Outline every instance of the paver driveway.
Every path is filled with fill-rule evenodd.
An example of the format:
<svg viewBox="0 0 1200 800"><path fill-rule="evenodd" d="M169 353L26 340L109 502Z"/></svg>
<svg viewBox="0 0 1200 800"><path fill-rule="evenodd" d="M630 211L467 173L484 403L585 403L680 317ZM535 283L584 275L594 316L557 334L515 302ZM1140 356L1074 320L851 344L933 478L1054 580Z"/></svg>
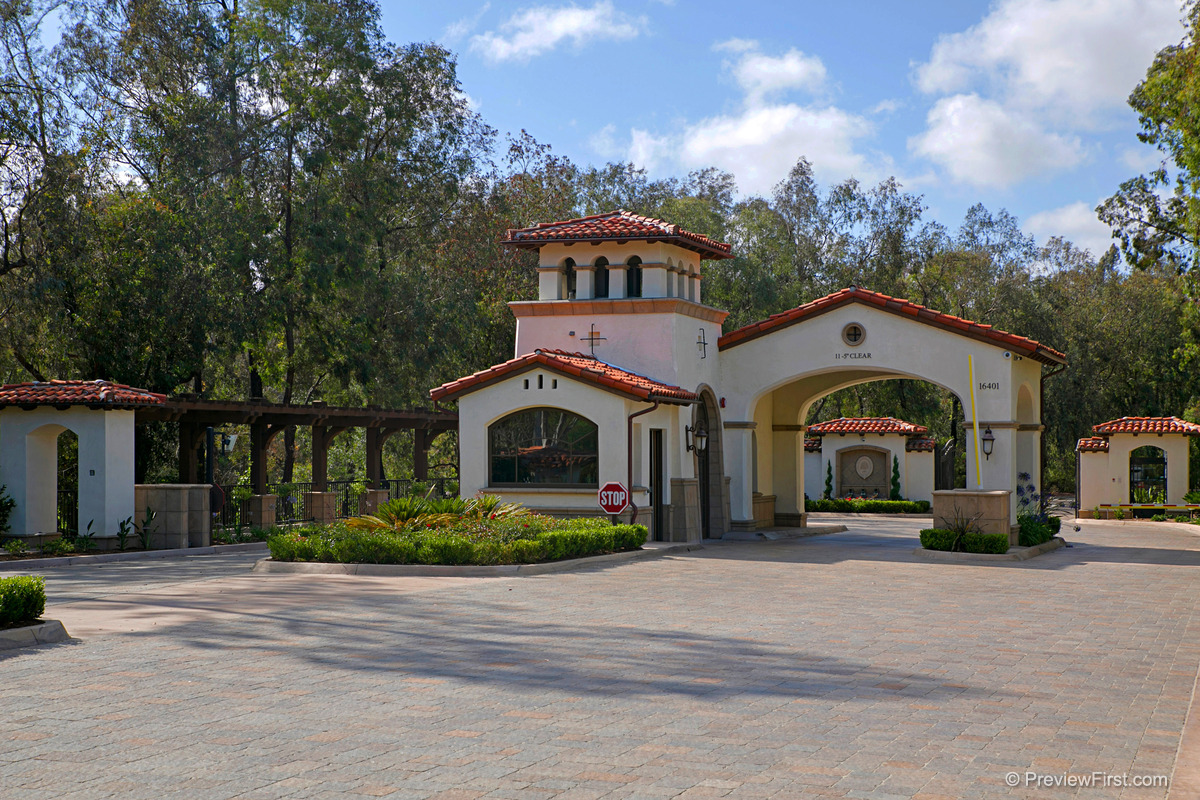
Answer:
<svg viewBox="0 0 1200 800"><path fill-rule="evenodd" d="M1200 527L1092 522L1066 537L1077 545L1024 563L985 566L923 562L910 555L920 521L857 518L849 532L789 542L720 544L683 556L536 578L449 580L245 575L251 556L47 571L49 591L70 599L49 609L82 641L0 656L0 796L7 798L340 798L993 797L1164 797L1160 789L1006 787L1005 773L1165 775L1172 770L1200 659L1200 623L1196 611ZM132 593L122 596L123 575L134 581Z"/></svg>

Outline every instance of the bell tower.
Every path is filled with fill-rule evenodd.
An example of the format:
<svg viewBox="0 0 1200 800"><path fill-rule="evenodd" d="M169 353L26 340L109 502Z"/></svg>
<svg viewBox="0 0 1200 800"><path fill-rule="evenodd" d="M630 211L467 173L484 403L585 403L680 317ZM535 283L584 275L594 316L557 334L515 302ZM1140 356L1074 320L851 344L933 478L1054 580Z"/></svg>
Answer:
<svg viewBox="0 0 1200 800"><path fill-rule="evenodd" d="M619 210L613 212L508 231L504 244L539 252L539 299L509 303L517 319L516 356L542 348L579 352L656 379L688 386L715 381L717 360L716 342L728 312L702 304L702 261L731 258L731 246L662 221Z"/></svg>

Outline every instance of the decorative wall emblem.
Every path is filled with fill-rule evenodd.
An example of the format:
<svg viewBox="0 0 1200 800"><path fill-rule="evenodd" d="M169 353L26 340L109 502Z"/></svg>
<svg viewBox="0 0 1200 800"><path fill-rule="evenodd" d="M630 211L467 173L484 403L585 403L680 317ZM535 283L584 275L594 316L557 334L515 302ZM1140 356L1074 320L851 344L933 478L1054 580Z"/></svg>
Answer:
<svg viewBox="0 0 1200 800"><path fill-rule="evenodd" d="M855 463L855 470L859 477L865 480L871 476L874 470L873 460L868 456L859 456Z"/></svg>

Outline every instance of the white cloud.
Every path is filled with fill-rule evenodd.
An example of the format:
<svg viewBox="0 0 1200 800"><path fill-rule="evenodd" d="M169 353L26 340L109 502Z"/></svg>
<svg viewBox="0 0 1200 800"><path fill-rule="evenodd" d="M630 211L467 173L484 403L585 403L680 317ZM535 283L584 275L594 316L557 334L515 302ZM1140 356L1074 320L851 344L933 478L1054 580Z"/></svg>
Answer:
<svg viewBox="0 0 1200 800"><path fill-rule="evenodd" d="M1141 79L1158 49L1180 40L1183 33L1178 0L1000 0L980 23L965 31L941 37L933 48L929 61L916 69L917 87L928 93L959 93L967 90L988 91L1012 106L1036 109L1076 123L1092 123L1100 112L1123 108L1130 92Z"/></svg>
<svg viewBox="0 0 1200 800"><path fill-rule="evenodd" d="M899 101L892 99L886 99L881 101L869 110L869 113L873 115L882 114L891 114L898 110L902 106Z"/></svg>
<svg viewBox="0 0 1200 800"><path fill-rule="evenodd" d="M628 40L636 37L644 31L648 23L645 17L633 17L615 10L611 2L603 0L588 8L574 6L558 7L540 6L520 10L499 26L499 31L489 31L472 37L470 48L491 62L526 61L533 57L553 50L568 41L577 48L588 43L606 40Z"/></svg>
<svg viewBox="0 0 1200 800"><path fill-rule="evenodd" d="M1093 206L1081 201L1055 209L1037 213L1029 217L1023 227L1031 232L1043 243L1054 236L1061 236L1081 248L1088 250L1097 259L1106 252L1112 243L1110 227L1098 220Z"/></svg>
<svg viewBox="0 0 1200 800"><path fill-rule="evenodd" d="M485 14L490 10L491 2L485 2L483 6L473 15L461 18L447 27L443 35L446 40L451 42L460 40L475 30Z"/></svg>
<svg viewBox="0 0 1200 800"><path fill-rule="evenodd" d="M857 149L858 142L875 132L868 118L823 102L800 103L782 99L777 96L795 90L818 93L824 86L828 75L820 59L793 49L779 56L764 55L753 40L732 39L716 44L713 49L738 54L726 67L743 93L740 109L697 121L680 123L673 132L664 134L643 129L631 129L625 158L649 170L684 170L714 166L733 173L743 194L768 194L801 157L808 157L821 181L834 182L854 176L867 181L891 175L892 164L885 157L867 156Z"/></svg>
<svg viewBox="0 0 1200 800"><path fill-rule="evenodd" d="M1012 114L1000 104L973 94L957 95L939 100L928 113L926 131L908 141L910 149L945 169L957 181L978 186L1005 187L1040 174L1074 167L1084 159L1084 147L1077 136L1063 135L1046 130L1030 118Z"/></svg>
<svg viewBox="0 0 1200 800"><path fill-rule="evenodd" d="M601 157L609 159L620 157L623 155L620 147L616 140L617 129L613 123L609 123L593 133L588 139L589 146Z"/></svg>
<svg viewBox="0 0 1200 800"><path fill-rule="evenodd" d="M826 78L826 69L820 58L807 55L793 48L781 57L775 57L748 50L733 67L734 77L747 96L748 102L755 103L763 98L786 90L799 89L815 93L823 88Z"/></svg>
<svg viewBox="0 0 1200 800"><path fill-rule="evenodd" d="M1080 137L1122 121L1128 96L1159 49L1182 38L1178 0L998 0L980 22L967 30L941 37L932 49L929 60L915 68L914 81L926 93L940 95L928 113L925 132L908 140L911 151L944 168L954 180L979 186L1008 186L1040 174L1074 168L1084 161L1085 149Z"/></svg>
<svg viewBox="0 0 1200 800"><path fill-rule="evenodd" d="M1122 163L1136 173L1145 173L1159 168L1164 158L1163 154L1157 149L1147 146L1124 148L1120 154L1120 159Z"/></svg>
<svg viewBox="0 0 1200 800"><path fill-rule="evenodd" d="M740 53L758 49L759 45L757 40L738 38L734 37L717 43L713 45L712 49L719 52L723 51L727 52Z"/></svg>

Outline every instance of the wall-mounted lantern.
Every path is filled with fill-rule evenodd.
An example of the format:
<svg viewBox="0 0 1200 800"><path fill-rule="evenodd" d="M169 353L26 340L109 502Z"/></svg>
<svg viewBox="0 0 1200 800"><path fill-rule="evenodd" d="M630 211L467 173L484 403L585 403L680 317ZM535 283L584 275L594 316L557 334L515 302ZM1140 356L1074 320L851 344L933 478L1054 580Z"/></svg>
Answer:
<svg viewBox="0 0 1200 800"><path fill-rule="evenodd" d="M989 460L994 448L995 438L989 426L985 430L985 431L980 438L981 442L981 447L986 459Z"/></svg>
<svg viewBox="0 0 1200 800"><path fill-rule="evenodd" d="M702 453L706 450L708 435L704 428L699 426L693 428L689 426L685 426L686 450Z"/></svg>

